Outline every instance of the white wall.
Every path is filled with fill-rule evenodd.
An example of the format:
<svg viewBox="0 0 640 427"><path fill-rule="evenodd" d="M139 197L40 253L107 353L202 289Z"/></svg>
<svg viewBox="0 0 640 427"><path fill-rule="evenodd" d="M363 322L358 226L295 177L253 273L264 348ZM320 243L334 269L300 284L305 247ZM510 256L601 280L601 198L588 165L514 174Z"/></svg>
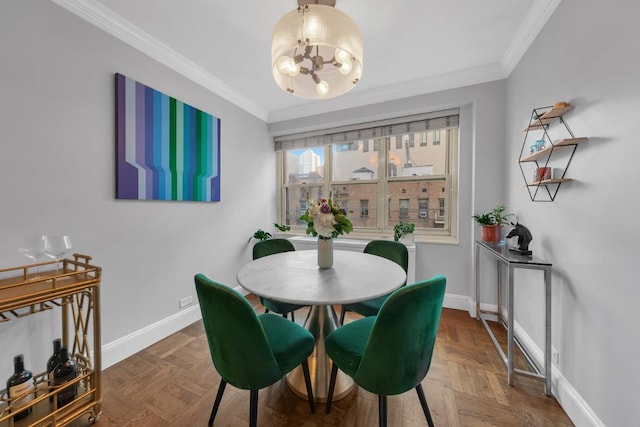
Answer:
<svg viewBox="0 0 640 427"><path fill-rule="evenodd" d="M74 251L93 256L95 264L103 267L102 298L102 342L106 345L169 318L155 334L158 338L173 328L198 316L198 311L179 311L178 300L191 294L196 301L193 276L199 272L236 287L235 272L251 258L248 239L257 228L271 229L275 211L275 157L266 124L48 1L3 1L0 12L0 269L29 263L18 251L22 235L69 233L75 245ZM117 71L207 112L221 119L221 203L212 203L115 200L115 156L114 75ZM25 320L0 323L0 378L6 378L13 372L13 356L24 351L27 365L35 372L43 371L54 334L59 334L59 320L49 324L50 315L39 315ZM116 354L105 354L107 365L149 343L140 338L122 343Z"/></svg>
<svg viewBox="0 0 640 427"><path fill-rule="evenodd" d="M638 141L638 119L640 115L640 68L638 19L640 6L637 2L608 3L595 0L563 0L553 15L508 80L507 97L507 204L533 232L533 253L554 262L552 344L560 352L556 394L577 425L637 426L640 415L640 370L636 367L640 356L636 314L640 297L637 278L640 272L637 261L640 226L636 219L640 206L638 199L640 145ZM564 117L576 136L587 136L591 139L578 147L567 174L577 181L562 185L553 203L532 203L526 191L517 162L524 135L521 130L526 124L534 107L551 105L557 101L568 101L577 107ZM520 325L543 347L541 323L537 320L543 312L541 278L523 274L516 295L516 311Z"/></svg>

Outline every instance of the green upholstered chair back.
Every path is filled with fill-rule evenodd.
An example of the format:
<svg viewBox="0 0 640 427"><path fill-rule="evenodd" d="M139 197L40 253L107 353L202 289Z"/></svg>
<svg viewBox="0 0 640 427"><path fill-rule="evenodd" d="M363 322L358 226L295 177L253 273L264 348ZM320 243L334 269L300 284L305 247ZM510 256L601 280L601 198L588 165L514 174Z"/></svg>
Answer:
<svg viewBox="0 0 640 427"><path fill-rule="evenodd" d="M272 384L281 378L283 374L278 367L264 330L253 308L243 296L232 288L213 281L201 274L197 274L194 278L205 330L207 337L213 362L217 371L223 379L237 388L254 390L262 388Z"/></svg>
<svg viewBox="0 0 640 427"><path fill-rule="evenodd" d="M446 282L445 276L436 276L428 280L402 287L391 294L381 307L370 334L362 359L354 376L355 382L368 391L381 395L392 395L399 394L416 387L426 375L429 369L441 314Z"/></svg>
<svg viewBox="0 0 640 427"><path fill-rule="evenodd" d="M277 238L257 242L253 248L253 260L266 256L271 255L278 253L290 251L295 251L295 247L290 241L286 239Z"/></svg>
<svg viewBox="0 0 640 427"><path fill-rule="evenodd" d="M395 262L403 268L406 274L408 270L409 258L408 251L405 245L398 242L386 240L373 240L366 245L363 252L380 256Z"/></svg>

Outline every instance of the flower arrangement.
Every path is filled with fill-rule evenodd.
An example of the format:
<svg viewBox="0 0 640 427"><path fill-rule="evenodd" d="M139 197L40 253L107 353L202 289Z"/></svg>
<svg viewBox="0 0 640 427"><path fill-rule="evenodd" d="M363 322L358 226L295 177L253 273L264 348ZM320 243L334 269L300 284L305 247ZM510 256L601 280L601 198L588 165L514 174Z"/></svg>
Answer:
<svg viewBox="0 0 640 427"><path fill-rule="evenodd" d="M307 223L306 234L311 234L313 237L317 236L322 239L326 239L335 238L344 233L350 233L353 229L353 225L346 215L346 211L335 204L330 195L329 199L323 198L316 200L309 200L307 209L303 215L298 219Z"/></svg>

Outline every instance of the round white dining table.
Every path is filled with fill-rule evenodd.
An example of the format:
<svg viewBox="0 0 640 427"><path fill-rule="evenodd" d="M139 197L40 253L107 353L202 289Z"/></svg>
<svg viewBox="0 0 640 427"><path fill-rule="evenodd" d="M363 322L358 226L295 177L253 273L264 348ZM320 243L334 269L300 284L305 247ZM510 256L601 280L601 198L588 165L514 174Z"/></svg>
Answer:
<svg viewBox="0 0 640 427"><path fill-rule="evenodd" d="M304 250L279 253L256 259L243 266L237 275L237 281L243 288L256 295L284 302L312 306L304 325L316 338L316 346L313 354L309 361L314 397L317 402L326 402L330 373L330 360L327 356L324 347L324 338L339 326L339 321L333 306L372 299L389 293L406 283L406 274L403 268L394 262L379 256L358 252L336 250L333 256L334 263L331 268L319 268L317 262L317 250ZM298 368L288 375L287 382L296 395L307 398L302 370ZM354 385L352 379L340 372L336 382L334 399L339 399L347 395Z"/></svg>

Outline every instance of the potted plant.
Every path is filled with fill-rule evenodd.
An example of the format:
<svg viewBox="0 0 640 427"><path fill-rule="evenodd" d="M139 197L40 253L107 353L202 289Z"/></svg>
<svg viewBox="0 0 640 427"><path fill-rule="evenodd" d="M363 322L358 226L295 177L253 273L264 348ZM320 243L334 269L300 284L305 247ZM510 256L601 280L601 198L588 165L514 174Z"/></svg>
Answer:
<svg viewBox="0 0 640 427"><path fill-rule="evenodd" d="M260 241L262 241L270 239L272 237L271 233L265 231L261 229L258 229L254 234L252 237Z"/></svg>
<svg viewBox="0 0 640 427"><path fill-rule="evenodd" d="M403 243L410 245L414 243L413 238L413 233L415 229L415 224L409 223L400 222L394 226L394 241L399 242L397 241L403 240Z"/></svg>
<svg viewBox="0 0 640 427"><path fill-rule="evenodd" d="M506 208L501 205L497 205L493 210L487 213L473 215L473 219L482 226L481 233L481 240L493 243L499 243L501 240L503 224L509 224L508 217L513 216L512 214L505 214L504 212Z"/></svg>
<svg viewBox="0 0 640 427"><path fill-rule="evenodd" d="M292 228L288 225L283 225L276 223L274 223L275 228L282 232L282 238L286 238L286 232L290 231L291 229Z"/></svg>

